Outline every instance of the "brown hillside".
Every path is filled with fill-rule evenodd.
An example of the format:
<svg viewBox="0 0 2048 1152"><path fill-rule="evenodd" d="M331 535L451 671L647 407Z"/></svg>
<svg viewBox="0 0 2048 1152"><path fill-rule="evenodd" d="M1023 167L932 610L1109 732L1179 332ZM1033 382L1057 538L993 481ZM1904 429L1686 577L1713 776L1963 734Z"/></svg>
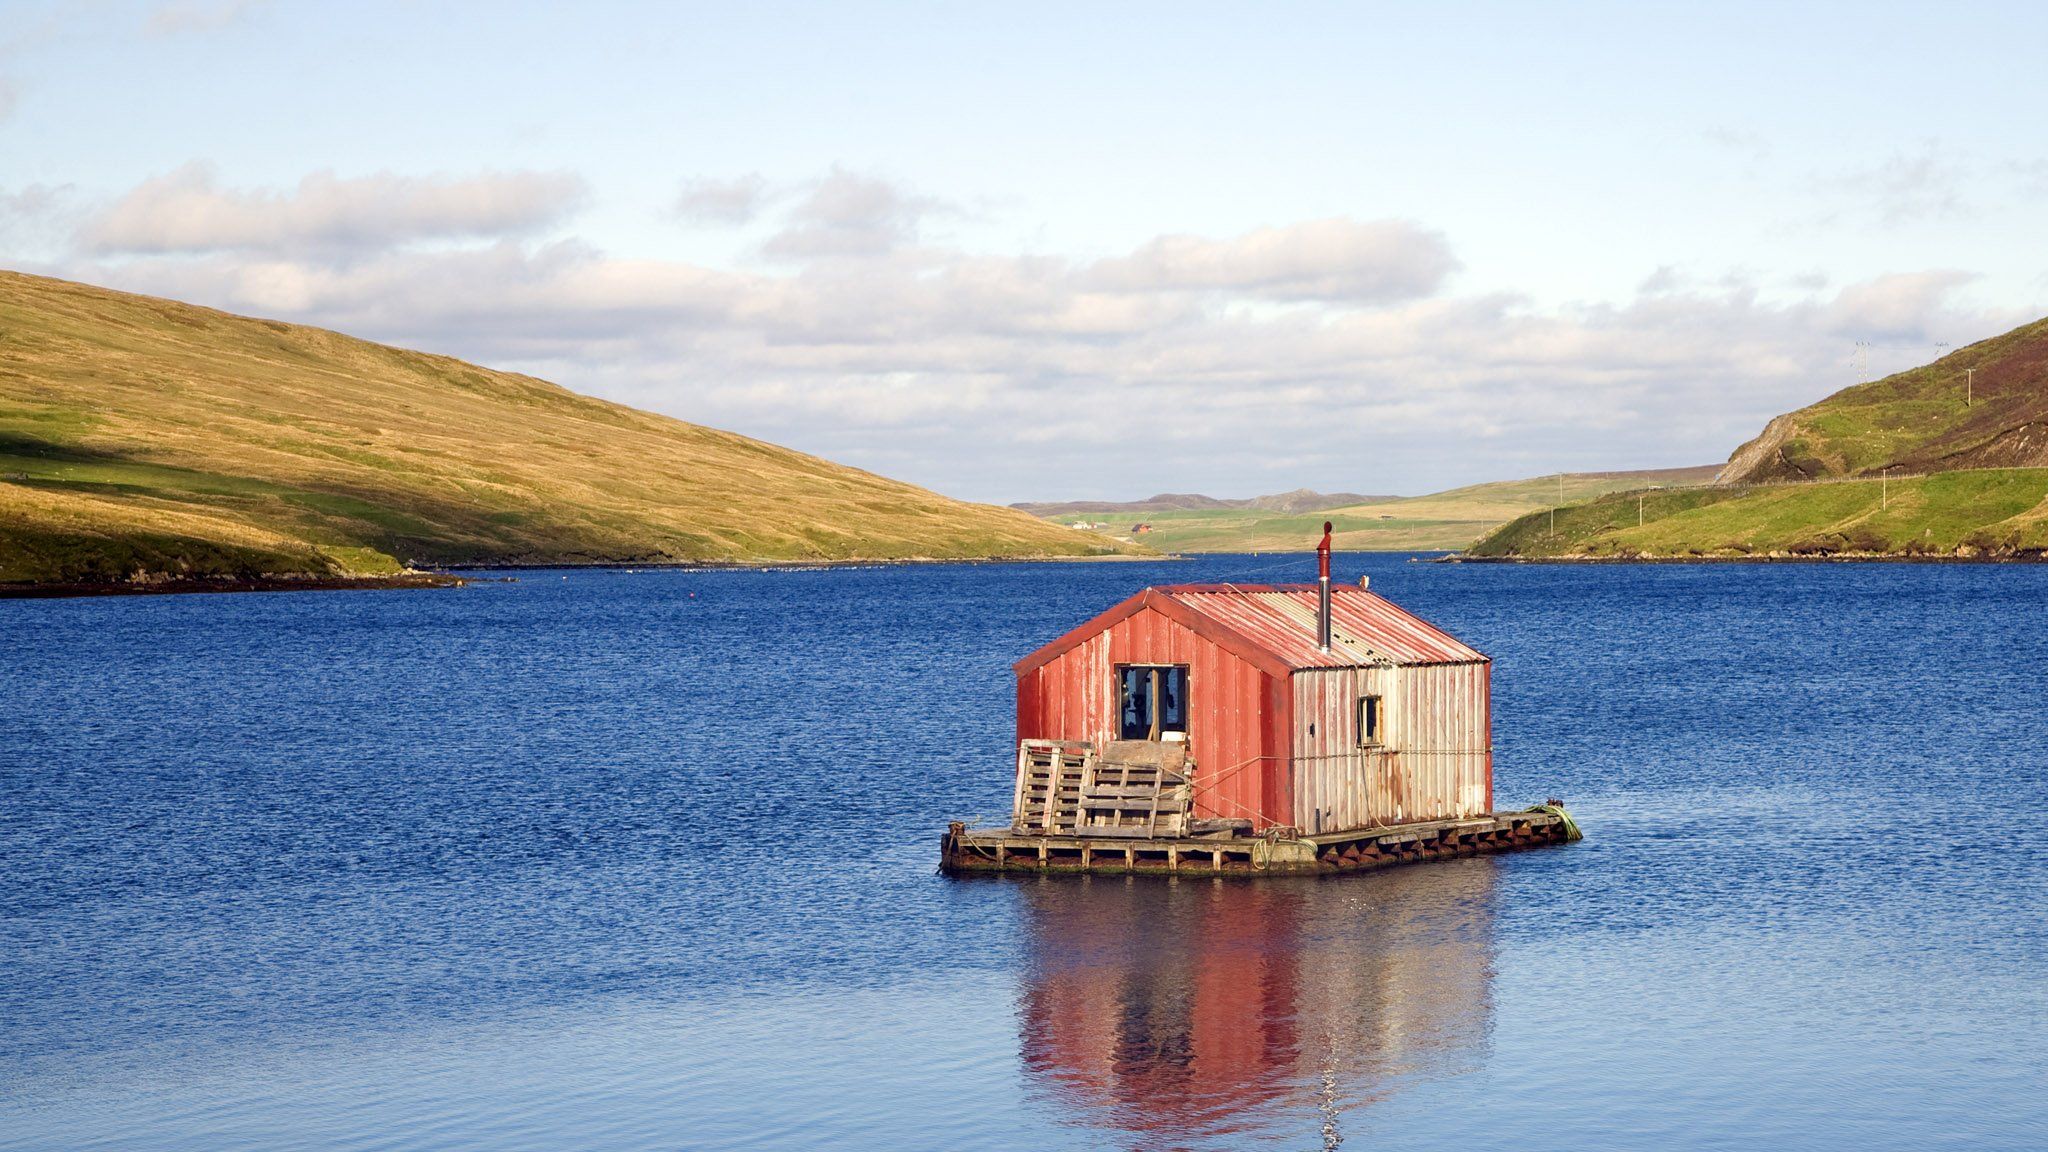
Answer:
<svg viewBox="0 0 2048 1152"><path fill-rule="evenodd" d="M0 272L0 582L117 580L166 576L334 575L395 570L400 564L825 561L857 559L1044 557L1144 552L1007 509L965 502L770 444L577 394L545 381L323 331L34 276Z"/></svg>

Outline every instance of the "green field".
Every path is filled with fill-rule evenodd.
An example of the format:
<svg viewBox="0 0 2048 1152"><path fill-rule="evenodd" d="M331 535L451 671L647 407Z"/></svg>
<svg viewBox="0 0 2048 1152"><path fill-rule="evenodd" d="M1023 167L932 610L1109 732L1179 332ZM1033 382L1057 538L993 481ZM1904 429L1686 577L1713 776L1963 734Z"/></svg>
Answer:
<svg viewBox="0 0 2048 1152"><path fill-rule="evenodd" d="M184 578L385 575L409 566L470 563L816 562L861 559L1033 558L1143 553L1143 549L1054 526L1015 510L952 500L919 488L747 438L596 400L540 380L325 332L49 279L0 272L0 583L97 583Z"/></svg>
<svg viewBox="0 0 2048 1152"><path fill-rule="evenodd" d="M1087 518L1107 524L1101 535L1133 538L1157 550L1182 553L1286 551L1315 546L1325 519L1333 523L1335 546L1344 551L1445 551L1463 549L1499 526L1533 509L1549 507L1558 502L1559 476L1540 477L1475 485L1424 496L1396 499L1312 513L1282 514L1236 509L1213 509L1095 515ZM1568 474L1563 477L1564 499L1582 501L1617 490L1656 485L1699 484L1711 478L1716 466L1637 472ZM1141 522L1153 526L1151 531L1132 537L1132 529Z"/></svg>
<svg viewBox="0 0 2048 1152"><path fill-rule="evenodd" d="M2031 554L2048 547L2048 468L1947 472L1921 477L1742 487L1712 487L1616 494L1555 511L1524 515L1473 546L1467 554L1481 558L1658 558L1863 555L1910 556L2006 556Z"/></svg>

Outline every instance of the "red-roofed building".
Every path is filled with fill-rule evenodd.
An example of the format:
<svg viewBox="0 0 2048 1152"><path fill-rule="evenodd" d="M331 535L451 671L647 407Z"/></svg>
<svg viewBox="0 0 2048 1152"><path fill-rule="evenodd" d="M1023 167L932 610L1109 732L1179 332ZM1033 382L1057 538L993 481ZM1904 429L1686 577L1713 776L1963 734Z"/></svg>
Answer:
<svg viewBox="0 0 2048 1152"><path fill-rule="evenodd" d="M1488 815L1492 809L1489 658L1364 587L1331 588L1327 643L1321 633L1317 585L1215 585L1147 588L1016 663L1018 740L1186 742L1197 818L1250 818L1255 830L1288 826L1313 835L1350 829Z"/></svg>

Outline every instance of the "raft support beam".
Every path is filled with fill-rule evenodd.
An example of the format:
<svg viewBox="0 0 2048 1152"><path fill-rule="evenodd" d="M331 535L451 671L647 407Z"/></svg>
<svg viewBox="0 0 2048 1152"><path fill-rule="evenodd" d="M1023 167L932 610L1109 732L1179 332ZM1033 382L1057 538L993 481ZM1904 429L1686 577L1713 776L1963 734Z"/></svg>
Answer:
<svg viewBox="0 0 2048 1152"><path fill-rule="evenodd" d="M1309 875L1367 870L1416 862L1495 853L1560 844L1577 838L1575 825L1561 807L1549 807L1477 817L1350 830L1296 838L1274 835L1131 840L1027 833L1008 828L970 829L958 821L950 825L941 842L941 869L948 873L1005 872L1206 875Z"/></svg>

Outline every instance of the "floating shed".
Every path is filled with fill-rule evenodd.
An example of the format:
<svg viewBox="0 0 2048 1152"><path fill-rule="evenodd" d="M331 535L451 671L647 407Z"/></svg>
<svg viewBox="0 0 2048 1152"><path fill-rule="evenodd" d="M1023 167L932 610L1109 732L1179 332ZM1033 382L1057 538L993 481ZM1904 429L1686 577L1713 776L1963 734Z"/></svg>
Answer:
<svg viewBox="0 0 2048 1152"><path fill-rule="evenodd" d="M1196 818L1248 818L1254 831L1285 825L1309 832L1477 815L1491 811L1490 662L1484 655L1361 586L1332 589L1330 645L1318 644L1318 586L1216 584L1147 588L1017 663L1017 739L1109 743L1130 740L1180 741L1201 769L1192 794Z"/></svg>
<svg viewBox="0 0 2048 1152"><path fill-rule="evenodd" d="M1183 858L1224 870L1234 861L1260 870L1316 867L1328 847L1347 866L1430 852L1452 854L1577 835L1561 810L1493 813L1489 657L1360 584L1333 588L1328 577L1329 529L1326 523L1317 585L1196 584L1145 588L1017 662L1017 759L1012 826L1004 830L949 830L944 855L948 867L1058 866L1182 867Z"/></svg>

